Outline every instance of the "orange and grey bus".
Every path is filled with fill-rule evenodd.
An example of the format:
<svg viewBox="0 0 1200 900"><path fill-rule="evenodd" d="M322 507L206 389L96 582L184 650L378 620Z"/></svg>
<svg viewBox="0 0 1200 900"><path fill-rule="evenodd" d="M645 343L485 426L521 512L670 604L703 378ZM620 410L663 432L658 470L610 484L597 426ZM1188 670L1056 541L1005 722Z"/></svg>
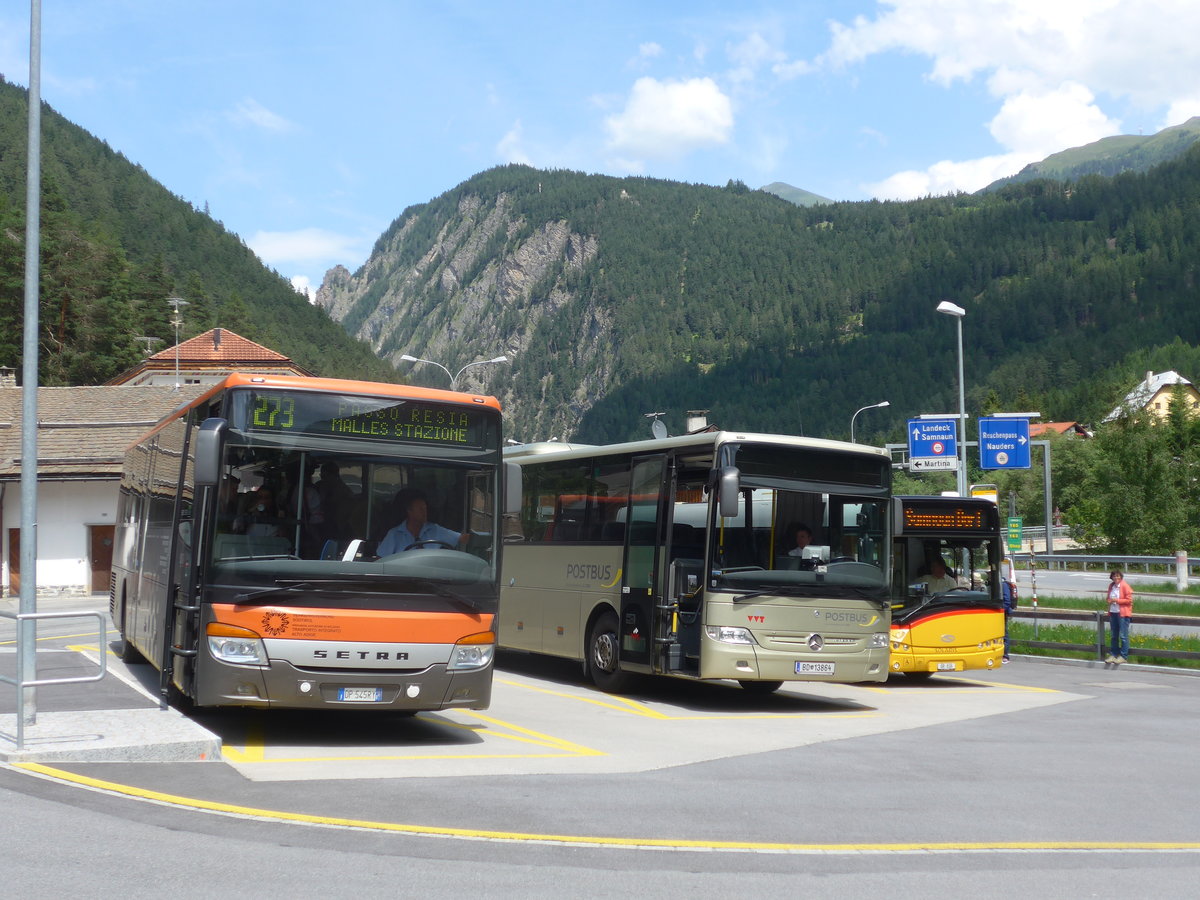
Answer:
<svg viewBox="0 0 1200 900"><path fill-rule="evenodd" d="M897 496L894 500L895 551L893 557L893 598L890 670L914 678L926 678L936 673L999 668L1004 652L1005 618L1001 581L1003 547L997 506L991 499L932 496Z"/></svg>
<svg viewBox="0 0 1200 900"><path fill-rule="evenodd" d="M145 659L160 670L162 693L197 706L375 708L408 712L452 707L485 708L490 701L498 588L502 418L495 398L403 386L330 379L233 374L164 419L127 451L120 492L109 608L127 660ZM373 550L405 516L405 503L419 494L446 542L431 540L378 557Z"/></svg>
<svg viewBox="0 0 1200 900"><path fill-rule="evenodd" d="M884 450L836 442L775 435L708 432L607 446L542 443L507 448L504 458L521 466L521 516L506 527L499 635L501 647L577 659L597 687L619 693L638 673L738 681L747 691L768 692L792 681L859 682L887 679L891 535L889 458ZM792 536L802 525L812 539L800 548Z"/></svg>

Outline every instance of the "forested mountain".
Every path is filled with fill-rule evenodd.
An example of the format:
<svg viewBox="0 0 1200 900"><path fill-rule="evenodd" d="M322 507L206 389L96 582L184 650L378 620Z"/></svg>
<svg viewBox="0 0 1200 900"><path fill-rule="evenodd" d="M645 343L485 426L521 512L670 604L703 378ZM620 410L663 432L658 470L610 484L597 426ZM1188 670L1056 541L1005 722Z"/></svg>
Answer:
<svg viewBox="0 0 1200 900"><path fill-rule="evenodd" d="M934 309L945 298L963 306L968 412L1040 410L1047 418L1097 422L1148 369L1173 369L1200 380L1200 295L1200 147L1147 173L1016 184L989 193L900 202L838 203L802 208L733 181L724 188L507 166L482 173L395 220L360 271L330 270L318 298L336 318L393 362L404 352L456 367L507 352L512 364L472 368L463 380L500 395L519 439L611 440L649 434L643 414L663 410L672 432L682 431L685 409L706 409L721 427L845 437L855 409L885 399L892 405L859 418L859 438L900 440L907 417L957 410L956 325ZM444 384L444 375L428 367L412 373L421 383Z"/></svg>
<svg viewBox="0 0 1200 900"><path fill-rule="evenodd" d="M1079 147L1056 153L1037 163L1032 163L1013 176L996 181L984 190L993 190L1008 184L1046 178L1061 180L1072 180L1091 174L1112 176L1125 172L1143 172L1156 165L1179 157L1200 139L1200 117L1194 117L1182 124L1166 128L1152 135L1116 135Z"/></svg>
<svg viewBox="0 0 1200 900"><path fill-rule="evenodd" d="M43 190L40 301L40 378L44 384L98 384L137 362L145 353L139 335L162 338L166 347L175 343L166 298L176 295L188 300L181 339L220 325L285 353L305 367L321 374L396 380L394 370L339 327L276 273L269 270L237 236L163 187L144 170L44 105L42 119ZM21 368L27 132L26 90L0 80L0 364Z"/></svg>

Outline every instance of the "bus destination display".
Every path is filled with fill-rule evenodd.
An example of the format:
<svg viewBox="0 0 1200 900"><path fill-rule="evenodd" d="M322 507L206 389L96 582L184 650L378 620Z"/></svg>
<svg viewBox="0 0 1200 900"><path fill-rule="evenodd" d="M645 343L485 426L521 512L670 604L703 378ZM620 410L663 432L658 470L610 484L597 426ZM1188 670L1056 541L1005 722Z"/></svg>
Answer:
<svg viewBox="0 0 1200 900"><path fill-rule="evenodd" d="M950 505L944 503L936 504L921 504L906 500L902 504L902 516L901 527L904 532L909 533L926 531L931 532L987 532L997 527L996 523L989 523L985 514L985 507Z"/></svg>
<svg viewBox="0 0 1200 900"><path fill-rule="evenodd" d="M488 414L483 410L419 400L366 397L278 391L250 391L246 430L291 435L312 435L442 447L483 448L488 430Z"/></svg>

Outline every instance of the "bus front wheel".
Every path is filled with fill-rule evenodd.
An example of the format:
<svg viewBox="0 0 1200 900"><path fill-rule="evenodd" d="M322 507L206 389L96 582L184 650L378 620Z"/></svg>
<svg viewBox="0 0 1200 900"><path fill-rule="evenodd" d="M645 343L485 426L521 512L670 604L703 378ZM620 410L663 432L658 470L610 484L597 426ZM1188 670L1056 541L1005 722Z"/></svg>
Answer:
<svg viewBox="0 0 1200 900"><path fill-rule="evenodd" d="M597 687L606 692L618 693L624 690L630 685L631 677L629 673L621 670L619 659L620 638L618 631L619 624L616 615L610 611L600 615L593 624L588 636L588 670L590 678Z"/></svg>

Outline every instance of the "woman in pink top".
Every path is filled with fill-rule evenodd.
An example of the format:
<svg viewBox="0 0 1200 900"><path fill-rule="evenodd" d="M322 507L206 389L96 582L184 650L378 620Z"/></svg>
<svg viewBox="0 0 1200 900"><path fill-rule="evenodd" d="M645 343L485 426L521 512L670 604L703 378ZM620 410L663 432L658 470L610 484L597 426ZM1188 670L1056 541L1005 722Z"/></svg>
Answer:
<svg viewBox="0 0 1200 900"><path fill-rule="evenodd" d="M1120 570L1115 570L1110 573L1110 584L1107 595L1109 615L1111 652L1105 663L1118 664L1126 662L1129 654L1129 632L1132 615L1133 592Z"/></svg>

